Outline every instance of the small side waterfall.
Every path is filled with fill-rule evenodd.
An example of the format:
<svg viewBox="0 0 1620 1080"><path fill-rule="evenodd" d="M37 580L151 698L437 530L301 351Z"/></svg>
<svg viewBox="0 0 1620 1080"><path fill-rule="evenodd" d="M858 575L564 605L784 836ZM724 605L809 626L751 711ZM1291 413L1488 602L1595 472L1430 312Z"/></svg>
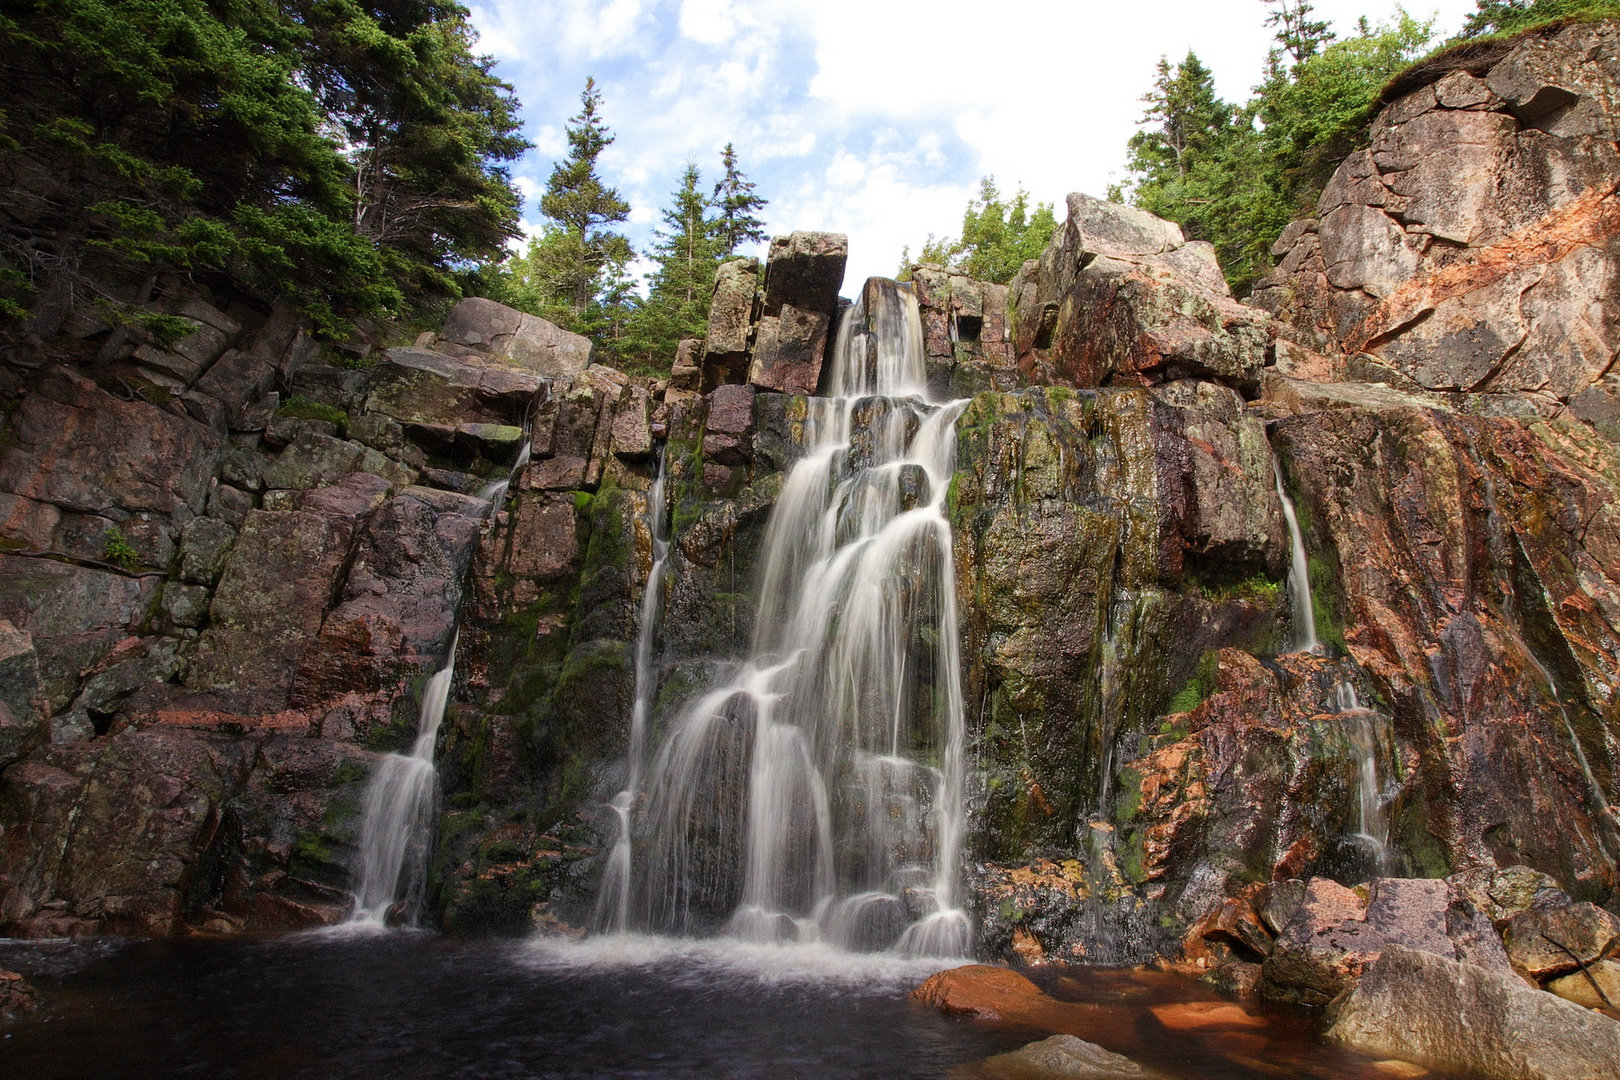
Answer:
<svg viewBox="0 0 1620 1080"><path fill-rule="evenodd" d="M634 801L641 788L647 726L658 684L655 662L655 640L661 612L665 568L669 551L666 457L660 454L657 476L647 498L647 524L652 546L652 561L640 605L635 660L634 698L627 766L627 784L610 804L618 817L618 833L605 870L596 912L596 926L602 930L623 931L628 923L631 878L632 812Z"/></svg>
<svg viewBox="0 0 1620 1080"><path fill-rule="evenodd" d="M1334 685L1335 707L1347 723L1351 742L1356 752L1358 773L1357 785L1359 816L1358 829L1355 838L1371 857L1374 871L1381 875L1389 873L1393 866L1393 856L1388 839L1388 828L1376 758L1378 744L1374 713L1362 705L1352 684L1347 679L1340 679Z"/></svg>
<svg viewBox="0 0 1620 1080"><path fill-rule="evenodd" d="M1319 648L1310 586L1308 561L1293 502L1286 493L1280 464L1273 454L1273 465L1276 488L1291 539L1291 560L1289 582L1289 591L1292 605L1294 640L1292 644L1293 651L1314 652Z"/></svg>
<svg viewBox="0 0 1620 1080"><path fill-rule="evenodd" d="M385 754L369 782L361 803L359 884L350 923L386 926L392 912L403 903L406 919L415 918L426 883L427 862L436 818L438 790L434 758L438 733L448 704L460 632L453 635L445 663L426 683L420 705L417 737L410 755ZM531 442L526 419L523 438L514 464L505 479L490 481L479 490L478 497L489 502L488 519L498 514L511 483L530 460Z"/></svg>
<svg viewBox="0 0 1620 1080"><path fill-rule="evenodd" d="M895 949L917 955L962 956L970 942L969 918L959 905L957 876L964 835L964 732L952 539L944 502L954 468L955 422L965 403L927 404L920 318L910 288L873 278L839 325L830 380L833 397L809 399L803 457L786 476L764 540L755 636L748 657L730 678L680 709L645 773L645 797L619 796L633 839L623 854L630 896L612 925L686 934L718 930L752 942L821 941L859 950ZM640 675L632 740L645 737L644 695ZM630 772L638 779L639 746L632 745Z"/></svg>
<svg viewBox="0 0 1620 1080"><path fill-rule="evenodd" d="M431 677L423 693L419 716L419 732L410 755L386 754L372 777L362 801L362 822L359 840L361 878L350 922L385 925L390 911L402 900L410 912L417 908L425 882L427 857L437 804L437 776L433 761L438 732L445 712L453 679L456 644L454 640L445 666Z"/></svg>

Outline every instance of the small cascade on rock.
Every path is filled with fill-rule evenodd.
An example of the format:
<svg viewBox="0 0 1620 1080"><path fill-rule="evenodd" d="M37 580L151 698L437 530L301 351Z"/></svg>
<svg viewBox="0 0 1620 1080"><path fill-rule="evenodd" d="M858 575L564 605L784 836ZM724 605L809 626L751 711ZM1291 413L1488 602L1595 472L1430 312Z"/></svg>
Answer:
<svg viewBox="0 0 1620 1080"><path fill-rule="evenodd" d="M916 955L959 956L968 951L970 928L957 881L964 835L964 730L952 540L944 502L954 468L955 422L965 403L927 404L920 318L909 287L873 278L839 325L828 397L808 400L803 456L785 477L763 541L756 629L749 656L722 685L701 694L675 714L648 769L634 822L626 926L670 933L725 932L751 942L818 941L859 950L893 949Z"/></svg>
<svg viewBox="0 0 1620 1080"><path fill-rule="evenodd" d="M528 422L525 420L524 433L516 459L507 476L503 479L492 480L482 485L476 493L477 497L492 504L488 515L492 518L501 511L511 484L529 463L531 458L531 435L528 429Z"/></svg>
<svg viewBox="0 0 1620 1080"><path fill-rule="evenodd" d="M384 925L391 921L412 921L425 884L427 857L436 814L437 776L433 761L438 732L445 712L453 679L457 640L453 639L445 666L431 677L424 689L420 706L418 735L410 755L385 754L372 777L362 800L362 821L359 838L360 878L350 922Z"/></svg>
<svg viewBox="0 0 1620 1080"><path fill-rule="evenodd" d="M1291 559L1289 579L1289 592L1292 606L1294 638L1291 651L1316 652L1319 647L1310 587L1308 562L1294 504L1287 494L1279 461L1274 454L1272 460L1277 494L1281 503L1291 542Z"/></svg>
<svg viewBox="0 0 1620 1080"><path fill-rule="evenodd" d="M1346 679L1338 679L1333 687L1336 711L1346 720L1351 743L1357 756L1358 830L1354 838L1368 854L1372 863L1371 870L1378 875L1387 875L1392 871L1394 860L1388 840L1388 827L1377 767L1378 740L1375 713L1362 705L1352 684Z"/></svg>
<svg viewBox="0 0 1620 1080"><path fill-rule="evenodd" d="M635 663L634 695L626 785L610 804L617 817L618 831L605 871L596 910L596 925L600 930L621 931L627 928L631 885L632 811L635 798L641 787L647 727L658 685L655 658L655 640L661 612L665 568L669 552L666 457L660 453L657 476L647 498L647 525L652 547L652 561L640 605Z"/></svg>

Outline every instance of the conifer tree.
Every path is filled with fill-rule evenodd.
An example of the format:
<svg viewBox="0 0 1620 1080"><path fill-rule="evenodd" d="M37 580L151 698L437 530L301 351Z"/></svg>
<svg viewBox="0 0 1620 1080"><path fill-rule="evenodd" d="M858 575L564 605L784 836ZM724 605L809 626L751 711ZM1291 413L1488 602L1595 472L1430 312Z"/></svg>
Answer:
<svg viewBox="0 0 1620 1080"><path fill-rule="evenodd" d="M1194 158L1213 149L1220 141L1233 115L1232 107L1216 97L1212 74L1191 50L1174 69L1163 56L1158 63L1154 86L1142 99L1148 106L1141 123L1158 125L1136 133L1128 143L1131 169L1159 183L1169 181L1172 169L1177 180L1185 177Z"/></svg>
<svg viewBox="0 0 1620 1080"><path fill-rule="evenodd" d="M623 268L634 255L626 238L606 227L627 220L630 208L617 190L604 184L597 172L597 157L615 140L600 116L601 96L593 78L588 78L580 97L582 108L565 129L569 150L563 161L555 163L540 208L550 224L531 245L528 256L532 271L551 302L565 302L577 323L585 319L607 271Z"/></svg>
<svg viewBox="0 0 1620 1080"><path fill-rule="evenodd" d="M745 242L761 242L766 239L763 223L755 213L768 205L768 200L754 194L755 185L738 168L737 157L732 143L728 142L722 152L723 177L714 187L712 200L718 211L715 227L724 252L729 255Z"/></svg>
<svg viewBox="0 0 1620 1080"><path fill-rule="evenodd" d="M1274 35L1283 50L1292 57L1295 64L1301 63L1319 54L1324 47L1333 41L1335 36L1326 21L1311 19L1315 7L1306 0L1262 0L1271 9L1265 21L1266 26L1276 28Z"/></svg>
<svg viewBox="0 0 1620 1080"><path fill-rule="evenodd" d="M723 218L710 215L717 203L703 194L698 166L689 162L664 212L652 253L658 266L649 277L649 293L630 319L627 351L650 370L665 370L681 339L704 335L716 268L727 250Z"/></svg>

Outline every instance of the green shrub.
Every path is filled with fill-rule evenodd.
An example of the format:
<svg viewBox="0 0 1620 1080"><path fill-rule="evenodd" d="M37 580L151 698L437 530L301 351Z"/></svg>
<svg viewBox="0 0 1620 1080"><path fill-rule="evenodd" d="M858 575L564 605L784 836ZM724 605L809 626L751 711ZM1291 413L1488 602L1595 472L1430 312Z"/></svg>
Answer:
<svg viewBox="0 0 1620 1080"><path fill-rule="evenodd" d="M139 562L139 554L118 528L111 528L105 536L103 554L104 561L128 570L133 570Z"/></svg>

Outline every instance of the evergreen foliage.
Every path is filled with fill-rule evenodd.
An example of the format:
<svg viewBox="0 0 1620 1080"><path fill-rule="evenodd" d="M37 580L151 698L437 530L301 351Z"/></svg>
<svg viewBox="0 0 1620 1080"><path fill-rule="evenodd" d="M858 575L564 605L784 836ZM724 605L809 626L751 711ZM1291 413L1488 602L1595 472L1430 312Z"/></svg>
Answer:
<svg viewBox="0 0 1620 1080"><path fill-rule="evenodd" d="M1248 103L1236 108L1217 99L1210 74L1192 53L1175 67L1161 61L1141 130L1128 143L1129 186L1111 193L1181 225L1189 238L1212 241L1234 292L1243 296L1272 266L1269 248L1289 221L1309 207L1340 160L1362 143L1371 111L1388 79L1413 61L1432 38L1432 25L1401 13L1391 23L1374 27L1362 21L1351 37L1335 41L1324 25L1310 19L1311 5L1274 0L1269 24L1277 27L1278 48L1273 51L1266 79Z"/></svg>
<svg viewBox="0 0 1620 1080"><path fill-rule="evenodd" d="M590 77L580 95L581 109L566 126L567 156L554 164L540 207L546 222L521 256L514 257L498 270L492 290L495 299L540 316L614 349L625 336L632 308L632 285L627 267L636 255L627 238L610 227L626 221L631 206L598 174L598 157L615 139L601 116L602 94Z"/></svg>
<svg viewBox="0 0 1620 1080"><path fill-rule="evenodd" d="M401 310L404 304L457 293L456 268L496 251L516 229L518 200L501 163L523 152L511 90L492 75L489 60L476 56L465 10L453 4L389 0L363 8L344 0L206 2L198 0L29 0L0 10L0 75L8 89L0 129L0 305L11 335L36 343L55 334L73 309L95 303L110 322L154 321L137 307L164 272L211 274L265 297L297 302L325 329L334 332L343 316Z"/></svg>
<svg viewBox="0 0 1620 1080"><path fill-rule="evenodd" d="M1568 21L1583 21L1620 17L1620 0L1476 0L1477 10L1469 18L1459 36L1463 41L1491 35L1509 35L1546 24Z"/></svg>
<svg viewBox="0 0 1620 1080"><path fill-rule="evenodd" d="M754 193L755 185L740 171L733 144L728 142L722 152L722 178L715 186L712 197L713 205L719 212L714 226L725 254L734 254L743 243L763 243L766 239L762 221L755 213L768 205L768 201Z"/></svg>
<svg viewBox="0 0 1620 1080"><path fill-rule="evenodd" d="M652 251L657 267L648 277L649 293L631 318L629 350L649 370L667 370L681 339L704 336L716 268L733 247L726 242L741 228L735 216L729 223L723 215L722 186L716 185L714 198L704 196L698 166L689 163L662 216L663 222ZM728 143L725 161L729 171L735 172L735 158ZM718 203L722 214L711 216Z"/></svg>
<svg viewBox="0 0 1620 1080"><path fill-rule="evenodd" d="M1010 200L1004 199L992 176L981 178L979 196L970 200L964 212L960 237L935 238L931 233L924 244L917 261L959 267L972 278L1004 284L1010 281L1026 260L1038 258L1057 227L1052 203L1038 203L1031 210L1028 192L1020 187ZM908 250L902 253L902 278L906 273L905 265L911 261Z"/></svg>

